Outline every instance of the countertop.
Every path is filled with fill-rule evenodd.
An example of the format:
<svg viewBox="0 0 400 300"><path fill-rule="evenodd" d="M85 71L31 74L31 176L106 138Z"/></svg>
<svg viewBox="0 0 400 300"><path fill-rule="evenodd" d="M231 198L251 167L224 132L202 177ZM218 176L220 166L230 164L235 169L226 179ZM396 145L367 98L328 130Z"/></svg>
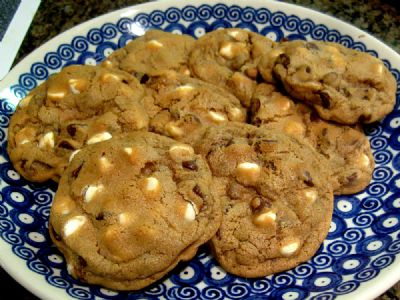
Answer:
<svg viewBox="0 0 400 300"><path fill-rule="evenodd" d="M118 0L114 1L100 0L63 0L59 1L47 0L42 0L41 5L25 38L14 64L18 63L25 56L51 38L68 29L87 20L114 10L136 4L146 2L145 0ZM349 1L343 0L290 0L285 2L295 3L310 8L332 15L368 32L385 42L398 52L400 53L400 8L396 7L396 0L381 0L361 1L353 0ZM0 269L0 284L3 295L12 295L12 299L31 300L37 298L31 294L12 279L4 270ZM381 300L389 300L400 299L400 283L397 284L377 299Z"/></svg>

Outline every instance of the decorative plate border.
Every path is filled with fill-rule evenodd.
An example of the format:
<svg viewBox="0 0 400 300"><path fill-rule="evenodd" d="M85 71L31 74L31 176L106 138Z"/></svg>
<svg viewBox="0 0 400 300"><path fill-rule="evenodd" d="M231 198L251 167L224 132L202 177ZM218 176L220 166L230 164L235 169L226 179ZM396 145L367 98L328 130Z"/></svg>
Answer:
<svg viewBox="0 0 400 300"><path fill-rule="evenodd" d="M64 289L72 297L82 299L93 299L97 297L112 299L157 298L161 297L185 299L263 298L267 296L277 299L332 299L339 295L351 293L363 283L376 277L381 270L392 264L400 250L400 144L399 135L400 117L399 106L400 98L397 92L397 110L390 114L382 123L368 126L365 130L369 136L376 164L372 182L364 192L357 195L336 197L333 220L328 238L315 256L309 261L289 271L257 280L239 278L225 273L203 247L191 262L181 265L162 281L142 291L130 293L124 292L117 293L95 286L83 285L67 274L63 258L52 244L47 231L47 222L52 198L56 189L55 184L47 185L32 184L24 180L13 170L6 152L8 120L14 110L14 105L5 99L0 99L0 140L2 144L0 156L1 197L0 202L0 234L2 239L11 245L13 253L24 260L29 269L43 276L50 285ZM156 28L172 32L189 34L198 37L206 32L223 27L237 27L252 30L275 40L283 38L325 40L334 42L378 56L376 51L368 49L365 44L326 26L294 15L288 15L281 11L272 12L266 8L241 7L236 5L215 4L195 6L189 5L182 8L171 7L164 11L154 10L150 13L140 13L132 18L122 18L116 23L104 23L100 28L93 28L84 36L75 36L71 42L59 45L56 51L48 52L42 61L33 63L29 71L20 75L17 84L10 86L14 97L22 98L50 75L71 64L96 64L116 49L149 29ZM383 60L399 83L400 72L392 67L389 61Z"/></svg>

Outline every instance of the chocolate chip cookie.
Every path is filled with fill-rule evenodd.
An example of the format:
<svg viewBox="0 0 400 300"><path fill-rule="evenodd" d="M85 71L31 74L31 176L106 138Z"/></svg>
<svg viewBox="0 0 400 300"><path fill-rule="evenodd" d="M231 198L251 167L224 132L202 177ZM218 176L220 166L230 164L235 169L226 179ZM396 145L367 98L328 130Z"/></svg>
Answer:
<svg viewBox="0 0 400 300"><path fill-rule="evenodd" d="M196 138L197 133L205 126L214 125L221 125L231 122L246 122L247 113L245 109L237 98L222 88L213 85L175 72L169 71L160 76L152 77L146 85L150 90L149 94L151 97L144 98L144 106L150 117L150 130L173 138L182 141L192 143Z"/></svg>
<svg viewBox="0 0 400 300"><path fill-rule="evenodd" d="M313 256L320 246L328 232L333 208L333 194L329 181L329 163L308 144L300 140L273 130L262 129L249 125L237 124L217 127L209 127L205 132L202 140L194 148L206 157L213 175L213 192L216 198L221 198L224 211L221 225L211 242L211 247L216 258L225 270L236 275L247 277L260 277L292 268Z"/></svg>
<svg viewBox="0 0 400 300"><path fill-rule="evenodd" d="M366 53L351 49L335 43L315 41L311 42L299 41L284 42L276 49L277 53L271 59L270 54L265 55L259 64L259 68L265 80L269 80L272 72L277 80L281 82L288 93L294 97L313 106L323 119L336 121L343 124L370 123L380 120L393 109L395 102L396 82L393 76L380 60Z"/></svg>
<svg viewBox="0 0 400 300"><path fill-rule="evenodd" d="M148 120L147 113L139 102L144 95L144 89L134 77L122 71L90 66L80 66L76 65L64 68L60 73L52 76L45 82L30 92L19 104L14 114L11 118L8 133L8 151L11 161L18 172L30 181L41 182L51 179L58 181L68 163L70 157L83 146L111 138L115 133L141 129L146 130L148 126Z"/></svg>
<svg viewBox="0 0 400 300"><path fill-rule="evenodd" d="M255 86L258 75L257 65L260 58L266 53L270 51L276 45L273 41L261 35L238 28L231 29L222 29L208 33L196 41L189 59L189 65L193 76L197 77L203 80L227 89L240 99L244 106L249 107L252 93Z"/></svg>
<svg viewBox="0 0 400 300"><path fill-rule="evenodd" d="M326 121L321 119L316 112L304 104L293 101L290 97L282 94L273 85L265 84L259 84L253 96L252 107L251 122L255 125L265 128L277 130L296 137L303 138L313 146L315 150L327 158L329 161L332 172L331 178L335 194L351 194L362 191L370 182L374 168L374 161L368 139L360 128L342 125Z"/></svg>
<svg viewBox="0 0 400 300"><path fill-rule="evenodd" d="M213 198L210 191L211 183L211 175L208 165L200 155L195 154L192 147L153 133L137 131L116 136L109 140L83 148L73 159L61 179L50 213L50 234L55 244L66 257L69 272L76 278L91 284L97 284L117 290L137 290L155 282L183 260L188 260L194 256L199 246L209 240L215 233L220 224L222 214L219 200Z"/></svg>
<svg viewBox="0 0 400 300"><path fill-rule="evenodd" d="M195 41L194 38L188 35L179 35L157 30L149 30L142 36L131 41L124 47L113 52L101 65L111 67L123 70L133 75L139 79L144 84L149 78L149 76L155 76L166 70L173 70L187 75L191 75L187 65L189 53Z"/></svg>

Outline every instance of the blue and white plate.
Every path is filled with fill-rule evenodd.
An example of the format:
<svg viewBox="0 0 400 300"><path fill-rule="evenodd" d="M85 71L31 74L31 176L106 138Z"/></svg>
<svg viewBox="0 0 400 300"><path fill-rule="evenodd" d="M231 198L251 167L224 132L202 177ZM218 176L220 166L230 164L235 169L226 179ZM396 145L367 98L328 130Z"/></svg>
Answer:
<svg viewBox="0 0 400 300"><path fill-rule="evenodd" d="M325 299L373 299L400 279L400 117L399 92L395 110L379 124L370 125L366 128L371 144L376 164L372 182L363 192L356 195L336 197L334 213L329 235L316 255L309 261L289 271L259 279L246 279L226 274L209 254L206 248L202 249L192 261L181 265L161 281L142 291L130 293L124 292L119 293L95 286L84 285L70 277L67 272L64 259L52 244L47 231L47 224L51 202L56 188L55 184L38 185L27 182L14 171L6 152L8 123L18 101L49 76L69 64L88 64L95 65L116 49L151 28L159 28L176 33L185 33L198 37L209 31L224 27L239 27L255 31L275 40L285 37L291 39L323 40L337 42L349 47L367 52L382 59L399 82L400 56L386 45L362 31L336 19L304 8L279 2L256 0L222 0L218 2L207 0L196 1L168 0L140 5L120 10L97 18L76 27L58 36L35 51L15 67L3 81L0 93L0 143L0 262L2 267L31 292L44 299L138 299L160 298L177 299Z"/></svg>

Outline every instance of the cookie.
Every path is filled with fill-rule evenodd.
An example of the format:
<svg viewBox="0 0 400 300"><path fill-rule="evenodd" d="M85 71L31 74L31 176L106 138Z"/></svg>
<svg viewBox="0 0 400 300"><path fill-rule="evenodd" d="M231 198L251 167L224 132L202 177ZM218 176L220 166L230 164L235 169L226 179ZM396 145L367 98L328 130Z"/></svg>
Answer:
<svg viewBox="0 0 400 300"><path fill-rule="evenodd" d="M179 35L157 30L149 30L142 36L131 41L124 47L113 52L107 59L102 62L103 66L111 67L123 70L137 77L144 84L149 78L149 76L155 76L166 70L173 70L187 75L191 75L187 65L189 52L192 48L195 41L194 38L188 35Z"/></svg>
<svg viewBox="0 0 400 300"><path fill-rule="evenodd" d="M316 112L304 104L293 101L290 97L282 94L273 85L263 84L258 85L253 97L251 120L253 124L264 128L277 130L296 137L304 139L312 145L315 150L327 158L329 161L332 174L331 178L335 194L351 194L362 191L370 182L374 168L374 161L369 142L362 130L358 128L345 125L340 125L321 119Z"/></svg>
<svg viewBox="0 0 400 300"><path fill-rule="evenodd" d="M339 44L327 42L319 42L294 41L283 43L280 48L281 54L271 61L268 53L260 63L259 67L266 80L270 77L272 64L272 71L277 80L282 83L287 92L294 97L313 106L323 119L336 121L343 124L370 123L380 120L392 110L395 104L396 82L393 76L385 66L382 61L366 53L347 48Z"/></svg>
<svg viewBox="0 0 400 300"><path fill-rule="evenodd" d="M196 138L196 134L205 126L216 125L223 125L229 122L246 122L247 114L246 110L237 98L225 90L211 84L173 72L169 71L160 76L151 78L146 85L151 92L148 93L153 97L147 97L143 104L150 117L150 130L175 139L189 143L193 143Z"/></svg>
<svg viewBox="0 0 400 300"><path fill-rule="evenodd" d="M76 278L91 284L98 284L108 288L120 290L138 290L156 281L177 265L179 261L188 260L194 256L198 247L214 235L221 222L221 209L219 200L213 198L209 189L211 185L211 173L204 159L193 151L192 147L162 136L147 132L131 132L114 137L110 140L83 148L73 159L61 179L50 213L50 234L55 244L66 257L69 272Z"/></svg>
<svg viewBox="0 0 400 300"><path fill-rule="evenodd" d="M210 242L213 253L220 264L227 272L244 277L260 277L290 269L311 258L318 249L328 233L333 209L333 193L329 183L328 162L307 143L295 138L273 130L260 129L250 125L237 124L229 126L210 127L204 132L203 139L194 148L206 157L213 175L213 192L216 198L222 198L223 213L222 224Z"/></svg>
<svg viewBox="0 0 400 300"><path fill-rule="evenodd" d="M45 82L30 92L19 104L15 112L11 118L8 133L8 152L15 169L23 176L30 181L41 182L51 179L58 181L68 163L70 156L78 151L82 146L111 138L115 133L141 129L146 130L148 126L148 116L139 101L144 95L144 89L134 77L122 71L90 66L80 66L76 65L64 68L60 73L52 76Z"/></svg>
<svg viewBox="0 0 400 300"><path fill-rule="evenodd" d="M232 29L224 29L218 30L208 33L197 40L190 54L189 63L192 75L210 83L223 87L232 92L235 96L239 98L244 106L249 107L252 93L258 77L257 65L260 58L275 46L275 42L259 34L238 28Z"/></svg>

